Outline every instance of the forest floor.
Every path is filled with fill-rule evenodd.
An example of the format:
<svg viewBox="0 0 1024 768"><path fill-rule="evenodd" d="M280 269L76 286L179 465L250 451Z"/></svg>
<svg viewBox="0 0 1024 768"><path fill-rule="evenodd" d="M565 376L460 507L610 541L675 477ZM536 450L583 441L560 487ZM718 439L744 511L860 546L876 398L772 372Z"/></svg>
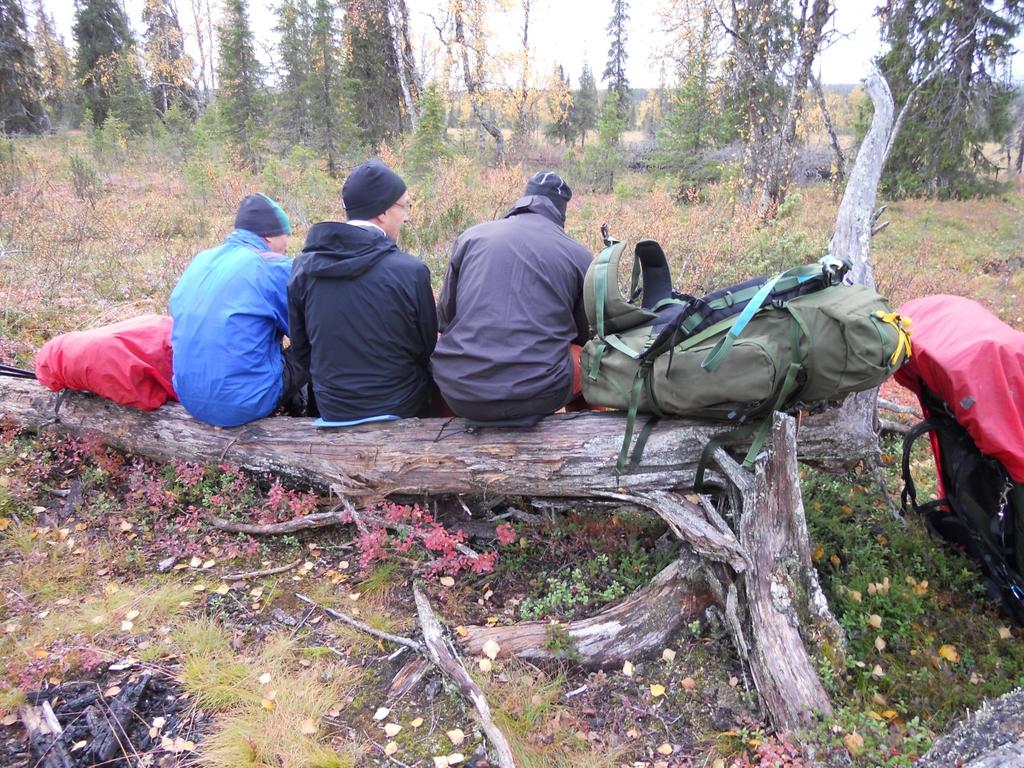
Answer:
<svg viewBox="0 0 1024 768"><path fill-rule="evenodd" d="M411 655L335 620L297 595L399 636L417 634L411 584L418 578L447 628L534 619L561 621L590 614L646 583L675 553L663 523L633 511L557 506L534 499L424 499L380 506L375 513L411 525L412 534L398 537L344 526L273 538L230 534L210 525L209 516L272 523L333 507L335 498L221 465L159 464L82 440L24 433L0 423L0 766L32 766L21 713L49 704L62 724L69 765L209 766L213 768L486 765L484 737L463 697L432 673L401 693L392 688ZM772 734L723 627L713 614L692 624L660 653L617 669L587 670L576 664L465 659L523 766L712 766L911 765L950 724L983 702L1024 683L1024 635L997 611L971 562L931 540L921 520L896 516L868 468L838 473L800 470L815 562L832 609L849 638L847 661L820 669L836 710L832 718L790 739ZM3 181L0 226L0 361L23 365L50 335L163 308L172 283L193 252L219 239L234 202L258 184L312 220L332 214L331 186L289 159L256 181L192 159L166 176L147 155L126 156L90 177L88 146L56 138L23 147ZM825 187L801 189L771 226L757 225L720 189L707 202L678 206L666 190L643 176L627 176L614 195L578 194L569 210L579 236L595 247L596 224L607 219L626 238L654 237L667 245L682 286L692 292L811 259L822 251L836 207ZM973 296L1018 329L1024 329L1024 196L1009 188L1002 197L956 203L909 201L892 205L874 247L878 282L895 303L939 290ZM475 174L485 192L474 195L468 161L457 175L414 183L413 194L426 202L408 235L438 274L451 236L470 219L481 219L520 183L521 170ZM882 458L889 490L899 489L900 444L887 440ZM485 560L475 567L452 554L459 529ZM928 493L931 459L922 446L911 464ZM910 402L894 385L886 386L886 398ZM81 156L87 171L76 171L71 156Z"/></svg>

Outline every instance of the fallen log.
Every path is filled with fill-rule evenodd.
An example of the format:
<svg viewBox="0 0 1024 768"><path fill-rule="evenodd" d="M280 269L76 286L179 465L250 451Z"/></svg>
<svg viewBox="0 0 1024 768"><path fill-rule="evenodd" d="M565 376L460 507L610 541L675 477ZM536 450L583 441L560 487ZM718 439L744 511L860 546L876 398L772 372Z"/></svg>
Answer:
<svg viewBox="0 0 1024 768"><path fill-rule="evenodd" d="M409 420L335 431L315 431L305 419L272 418L227 431L195 422L176 404L149 413L129 410L89 395L69 393L61 398L31 382L0 380L4 415L20 427L94 436L115 447L157 458L204 462L228 461L249 469L279 473L368 502L392 495L448 494L517 495L611 500L646 508L660 516L683 543L680 557L645 588L598 615L551 630L550 626L527 622L504 628L470 628L465 641L469 653L478 652L492 638L506 653L531 658L561 656L601 667L640 657L664 645L682 624L714 604L723 611L742 659L748 662L770 718L782 731L797 727L830 708L809 649L821 639L840 645L811 565L796 468L798 424L791 417L776 413L768 449L758 458L753 475L741 468L721 449L714 454L719 469L712 479L723 490L721 515L705 497L687 496L703 446L721 426L684 420L663 420L650 435L643 466L617 476L613 467L624 424L621 414L599 413L550 417L533 429L467 431L460 420ZM877 451L875 434L861 434L826 414L804 420L799 430L804 459L845 462Z"/></svg>
<svg viewBox="0 0 1024 768"><path fill-rule="evenodd" d="M267 418L234 429L213 428L190 417L180 405L171 402L152 412L132 410L89 394L69 392L58 395L31 381L0 377L0 413L21 428L95 437L117 449L158 459L206 463L226 462L254 471L267 471L336 492L364 504L390 496L457 494L588 498L612 494L691 490L701 451L711 437L723 431L723 425L682 419L662 419L650 435L641 465L617 475L614 463L624 434L624 415L616 413L557 414L529 430L490 429L469 432L461 419L412 419L334 430L314 430L309 419ZM848 464L877 451L877 437L867 428L850 429L828 411L801 420L798 445L801 459L823 463ZM711 473L709 484L722 484L721 476Z"/></svg>

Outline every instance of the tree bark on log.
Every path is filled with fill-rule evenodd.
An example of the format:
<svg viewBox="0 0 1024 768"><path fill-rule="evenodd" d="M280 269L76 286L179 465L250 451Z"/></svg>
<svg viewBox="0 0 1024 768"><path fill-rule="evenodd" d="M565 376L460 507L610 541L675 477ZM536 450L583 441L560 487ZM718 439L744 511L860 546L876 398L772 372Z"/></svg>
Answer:
<svg viewBox="0 0 1024 768"><path fill-rule="evenodd" d="M661 571L649 584L613 606L591 617L562 624L537 621L520 622L509 626L467 626L467 634L460 643L469 655L482 655L485 643L492 640L500 646L499 656L534 660L558 658L570 658L586 666L601 667L621 665L623 661L663 649L671 638L688 622L701 615L716 600L701 571L699 559L688 553Z"/></svg>
<svg viewBox="0 0 1024 768"><path fill-rule="evenodd" d="M624 416L613 412L554 415L530 430L487 429L470 433L461 419L413 419L334 430L316 430L309 419L270 417L233 429L214 428L191 418L177 402L150 412L129 409L86 393L53 393L32 381L0 377L0 413L19 427L32 430L46 428L73 435L94 437L118 449L158 459L206 463L227 462L249 470L272 472L336 492L364 504L392 496L456 494L584 498L669 491L690 492L700 454L708 440L728 427L719 424L678 419L662 419L649 437L642 465L618 476L614 469L624 430ZM802 459L820 463L849 464L876 451L875 434L847 426L825 412L802 420L799 444ZM709 472L711 485L723 482L720 476Z"/></svg>
<svg viewBox="0 0 1024 768"><path fill-rule="evenodd" d="M831 714L829 699L817 675L815 664L807 650L808 640L815 644L825 638L834 649L842 646L842 633L829 610L814 569L800 491L795 452L796 437L795 422L789 417L776 413L767 454L757 461L752 478L726 456L720 458L724 469L742 496L738 527L740 543L753 560L744 580L751 640L750 668L757 688L776 729L786 732L807 724L815 714Z"/></svg>

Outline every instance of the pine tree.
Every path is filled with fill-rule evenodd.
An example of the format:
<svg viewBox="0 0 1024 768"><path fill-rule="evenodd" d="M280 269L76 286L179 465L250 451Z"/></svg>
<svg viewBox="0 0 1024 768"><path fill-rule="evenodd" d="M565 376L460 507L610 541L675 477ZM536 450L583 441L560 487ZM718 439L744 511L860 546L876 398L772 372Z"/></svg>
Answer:
<svg viewBox="0 0 1024 768"><path fill-rule="evenodd" d="M599 108L598 94L595 79L589 65L585 63L580 78L580 87L573 98L574 108L574 127L581 140L581 146L585 146L587 132L597 127Z"/></svg>
<svg viewBox="0 0 1024 768"><path fill-rule="evenodd" d="M360 131L349 101L345 97L342 88L344 82L341 37L331 0L314 0L311 19L309 61L309 83L310 109L312 120L312 144L326 159L328 173L334 175L339 169L340 159L345 152L352 151L361 144Z"/></svg>
<svg viewBox="0 0 1024 768"><path fill-rule="evenodd" d="M937 0L888 0L880 11L883 38L891 48L878 62L890 85L897 109L912 98L889 156L881 184L886 194L897 197L912 196L965 197L983 190L981 175L993 167L982 151L985 142L1004 141L1012 128L1009 111L1013 95L1012 85L998 76L1013 54L1013 40L1024 22L1023 0L964 0L954 3Z"/></svg>
<svg viewBox="0 0 1024 768"><path fill-rule="evenodd" d="M24 11L19 0L0 0L0 133L41 132L49 127L49 122L41 101L42 84L33 49L29 41Z"/></svg>
<svg viewBox="0 0 1024 768"><path fill-rule="evenodd" d="M220 51L217 73L220 85L217 101L217 108L222 128L238 155L238 159L243 166L256 168L260 166L262 137L261 126L265 104L263 88L263 68L256 56L254 37L248 21L246 0L226 0L223 18L218 28Z"/></svg>
<svg viewBox="0 0 1024 768"><path fill-rule="evenodd" d="M276 29L279 36L278 50L282 71L279 94L276 100L279 119L283 135L290 143L309 144L313 135L311 58L312 34L312 10L308 0L284 0L278 10L278 23Z"/></svg>
<svg viewBox="0 0 1024 768"><path fill-rule="evenodd" d="M435 82L430 82L424 90L420 105L421 112L408 154L408 167L413 174L422 174L427 172L436 162L450 154L446 138L445 104L440 90Z"/></svg>
<svg viewBox="0 0 1024 768"><path fill-rule="evenodd" d="M156 108L164 115L173 104L185 105L192 112L197 111L197 99L194 75L195 63L184 51L184 38L173 0L146 0L143 10L142 19L147 28L144 37L144 58L149 71Z"/></svg>
<svg viewBox="0 0 1024 768"><path fill-rule="evenodd" d="M626 26L629 20L627 0L612 0L613 11L612 17L607 27L607 32L611 41L606 65L602 78L609 90L616 93L620 119L625 122L632 116L633 105L629 86L625 70L628 55L626 51L627 33Z"/></svg>
<svg viewBox="0 0 1024 768"><path fill-rule="evenodd" d="M77 0L73 32L77 47L77 77L83 88L85 106L91 115L94 125L101 125L106 119L109 109L111 95L117 75L119 58L134 48L134 41L126 15L117 0Z"/></svg>
<svg viewBox="0 0 1024 768"><path fill-rule="evenodd" d="M610 89L605 98L597 128L597 142L586 150L583 162L584 167L583 172L594 190L604 192L611 192L614 187L615 174L623 167L625 158L620 139L626 126L618 100L618 93Z"/></svg>
<svg viewBox="0 0 1024 768"><path fill-rule="evenodd" d="M551 117L551 122L545 127L545 134L549 140L562 142L568 145L574 142L577 132L577 127L571 85L561 65L555 65L547 95L547 104Z"/></svg>
<svg viewBox="0 0 1024 768"><path fill-rule="evenodd" d="M41 81L41 97L52 122L63 125L71 125L75 120L76 99L78 94L74 62L65 44L57 34L53 16L46 13L41 0L36 0L36 23L33 36L33 43L40 69Z"/></svg>
<svg viewBox="0 0 1024 768"><path fill-rule="evenodd" d="M130 133L143 134L152 128L154 117L154 106L142 83L137 60L133 52L129 51L121 54L117 60L117 67L109 96L108 115L120 121Z"/></svg>
<svg viewBox="0 0 1024 768"><path fill-rule="evenodd" d="M374 146L401 133L405 124L403 118L403 99L394 44L395 33L388 12L388 0L351 0L345 19L346 60L345 67L345 91L362 130L364 141Z"/></svg>

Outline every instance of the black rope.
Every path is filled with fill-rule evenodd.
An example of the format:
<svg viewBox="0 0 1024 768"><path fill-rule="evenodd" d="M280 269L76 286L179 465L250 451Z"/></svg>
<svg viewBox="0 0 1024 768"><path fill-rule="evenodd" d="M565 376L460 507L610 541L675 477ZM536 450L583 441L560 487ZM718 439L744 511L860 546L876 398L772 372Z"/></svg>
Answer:
<svg viewBox="0 0 1024 768"><path fill-rule="evenodd" d="M0 364L0 376L5 376L13 378L30 379L35 381L36 377L34 372L29 370L21 369L11 366Z"/></svg>

